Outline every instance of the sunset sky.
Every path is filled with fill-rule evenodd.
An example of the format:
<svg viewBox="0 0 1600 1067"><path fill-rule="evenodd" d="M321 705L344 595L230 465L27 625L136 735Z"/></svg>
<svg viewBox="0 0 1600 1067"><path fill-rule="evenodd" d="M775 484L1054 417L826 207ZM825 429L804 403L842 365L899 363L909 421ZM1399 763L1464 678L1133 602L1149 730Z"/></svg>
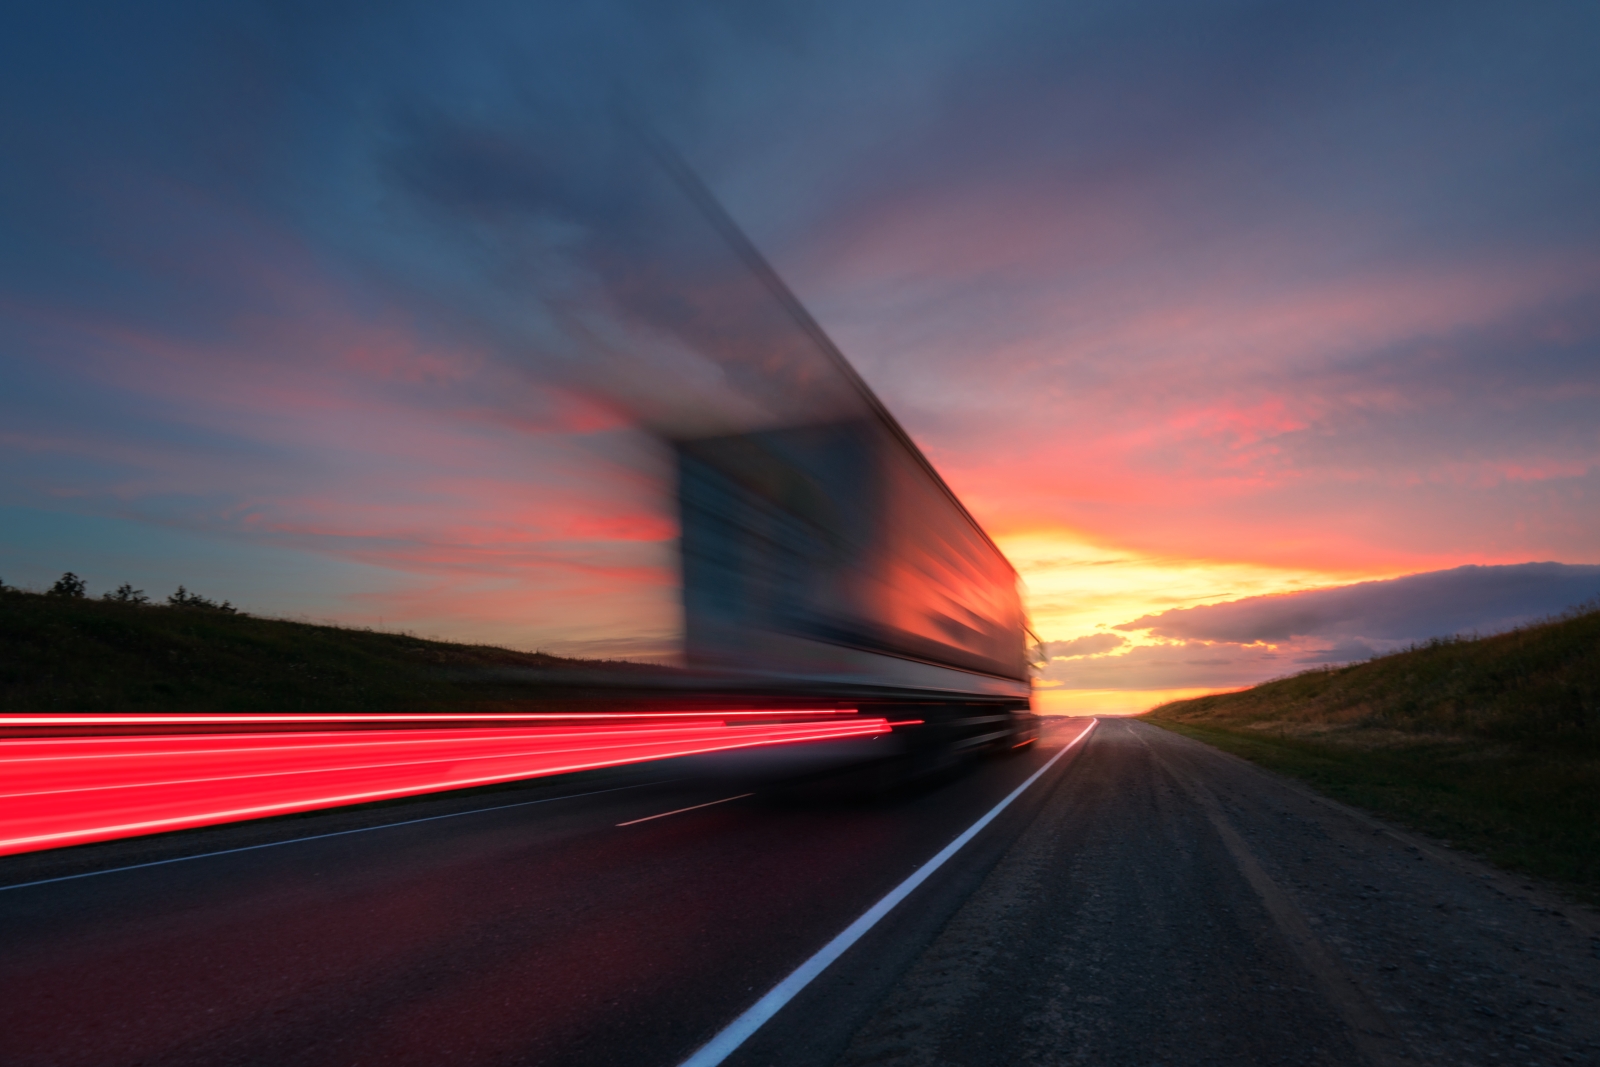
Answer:
<svg viewBox="0 0 1600 1067"><path fill-rule="evenodd" d="M96 593L126 581L162 597L180 584L251 610L575 654L663 656L677 640L671 502L654 429L706 409L737 421L744 393L687 369L687 334L663 343L662 273L621 268L694 238L616 131L640 120L673 143L821 322L1018 567L1051 655L1040 705L1052 710L1133 710L1174 694L1235 686L1445 633L1502 628L1600 595L1600 11L1593 3L917 3L693 4L49 4L3 16L0 67L0 581L39 589L70 568ZM706 251L658 260L728 301ZM646 288L637 305L597 297Z"/></svg>

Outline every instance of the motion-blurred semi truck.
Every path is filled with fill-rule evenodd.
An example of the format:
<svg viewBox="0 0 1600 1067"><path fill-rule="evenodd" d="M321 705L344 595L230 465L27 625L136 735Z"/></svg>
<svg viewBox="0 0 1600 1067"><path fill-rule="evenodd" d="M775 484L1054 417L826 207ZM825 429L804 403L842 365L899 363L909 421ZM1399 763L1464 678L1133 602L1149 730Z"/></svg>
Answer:
<svg viewBox="0 0 1600 1067"><path fill-rule="evenodd" d="M1037 719L1030 712L1029 635L1014 569L887 412L865 417L676 442L687 666L746 690L849 703L915 727L898 731L904 767L917 774L960 763L980 751L1020 747L1035 740Z"/></svg>

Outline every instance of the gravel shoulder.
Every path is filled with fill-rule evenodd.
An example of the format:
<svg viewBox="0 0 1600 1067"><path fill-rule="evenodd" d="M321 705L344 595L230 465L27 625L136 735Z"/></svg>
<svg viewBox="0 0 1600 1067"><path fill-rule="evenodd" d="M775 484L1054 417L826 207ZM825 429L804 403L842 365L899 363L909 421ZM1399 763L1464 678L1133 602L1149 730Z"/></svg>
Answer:
<svg viewBox="0 0 1600 1067"><path fill-rule="evenodd" d="M1600 925L1595 914L1434 843L1416 838L1203 744L1137 721L1105 721L1003 858L854 1035L840 1064L1452 1064L1600 1064Z"/></svg>

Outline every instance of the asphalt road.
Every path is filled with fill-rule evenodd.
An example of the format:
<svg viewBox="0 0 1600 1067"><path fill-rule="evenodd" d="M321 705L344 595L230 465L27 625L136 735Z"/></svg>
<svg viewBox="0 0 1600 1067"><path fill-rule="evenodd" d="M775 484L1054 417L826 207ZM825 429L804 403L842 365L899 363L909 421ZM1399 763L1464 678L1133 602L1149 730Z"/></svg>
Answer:
<svg viewBox="0 0 1600 1067"><path fill-rule="evenodd" d="M450 817L0 891L0 1064L676 1064L1032 774L1084 725L1057 723L1034 752L992 761L941 787L868 805L793 805L757 795L636 822L728 795L715 782L659 780L670 768L539 784L525 793L419 802L361 818ZM729 1065L925 1064L1600 1063L1600 946L1592 920L1465 859L1382 827L1208 748L1141 723L1106 721L730 1057ZM0 865L0 884L52 872L48 864L161 860L164 848L247 847L253 835L356 830L345 812L282 824Z"/></svg>
<svg viewBox="0 0 1600 1067"><path fill-rule="evenodd" d="M1583 1064L1600 1062L1600 939L1594 913L1561 905L1532 886L1344 808L1204 745L1137 721L1107 721L1005 856L854 1034L841 1065L1000 1064L1186 1065L1215 1064Z"/></svg>
<svg viewBox="0 0 1600 1067"><path fill-rule="evenodd" d="M730 795L727 781L662 778L686 772L683 763L541 783L529 804L513 793L496 795L488 811L0 890L0 1063L7 1064L506 1064L675 1064L972 823L1049 758L1053 750L992 759L939 788L868 804L802 803L758 795L697 807ZM927 916L924 944L937 928L928 904L954 909L1025 823L1029 796L952 864L910 906ZM49 856L0 863L0 885L53 874ZM161 860L158 841L99 849L106 863ZM346 813L288 823L300 837L352 828ZM209 837L216 846L247 849L259 827ZM379 810L376 819L415 819L432 813L426 803ZM1052 730L1051 747L1074 735L1085 723Z"/></svg>

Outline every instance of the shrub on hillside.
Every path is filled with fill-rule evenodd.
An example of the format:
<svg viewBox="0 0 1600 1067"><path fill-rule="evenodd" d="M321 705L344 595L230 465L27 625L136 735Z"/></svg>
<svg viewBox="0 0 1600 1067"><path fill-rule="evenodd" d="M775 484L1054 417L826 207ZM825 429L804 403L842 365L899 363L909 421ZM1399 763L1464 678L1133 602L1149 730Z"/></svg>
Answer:
<svg viewBox="0 0 1600 1067"><path fill-rule="evenodd" d="M135 589L128 583L124 583L114 591L108 591L102 595L102 599L110 601L138 604L147 604L150 598L143 590Z"/></svg>
<svg viewBox="0 0 1600 1067"><path fill-rule="evenodd" d="M63 574L54 584L48 592L49 595L70 598L83 598L86 594L86 582L72 572L68 571Z"/></svg>
<svg viewBox="0 0 1600 1067"><path fill-rule="evenodd" d="M196 609L232 614L238 613L237 609L226 600L219 604L211 599L198 594L188 592L181 584L177 591L167 598L168 605L174 607Z"/></svg>

